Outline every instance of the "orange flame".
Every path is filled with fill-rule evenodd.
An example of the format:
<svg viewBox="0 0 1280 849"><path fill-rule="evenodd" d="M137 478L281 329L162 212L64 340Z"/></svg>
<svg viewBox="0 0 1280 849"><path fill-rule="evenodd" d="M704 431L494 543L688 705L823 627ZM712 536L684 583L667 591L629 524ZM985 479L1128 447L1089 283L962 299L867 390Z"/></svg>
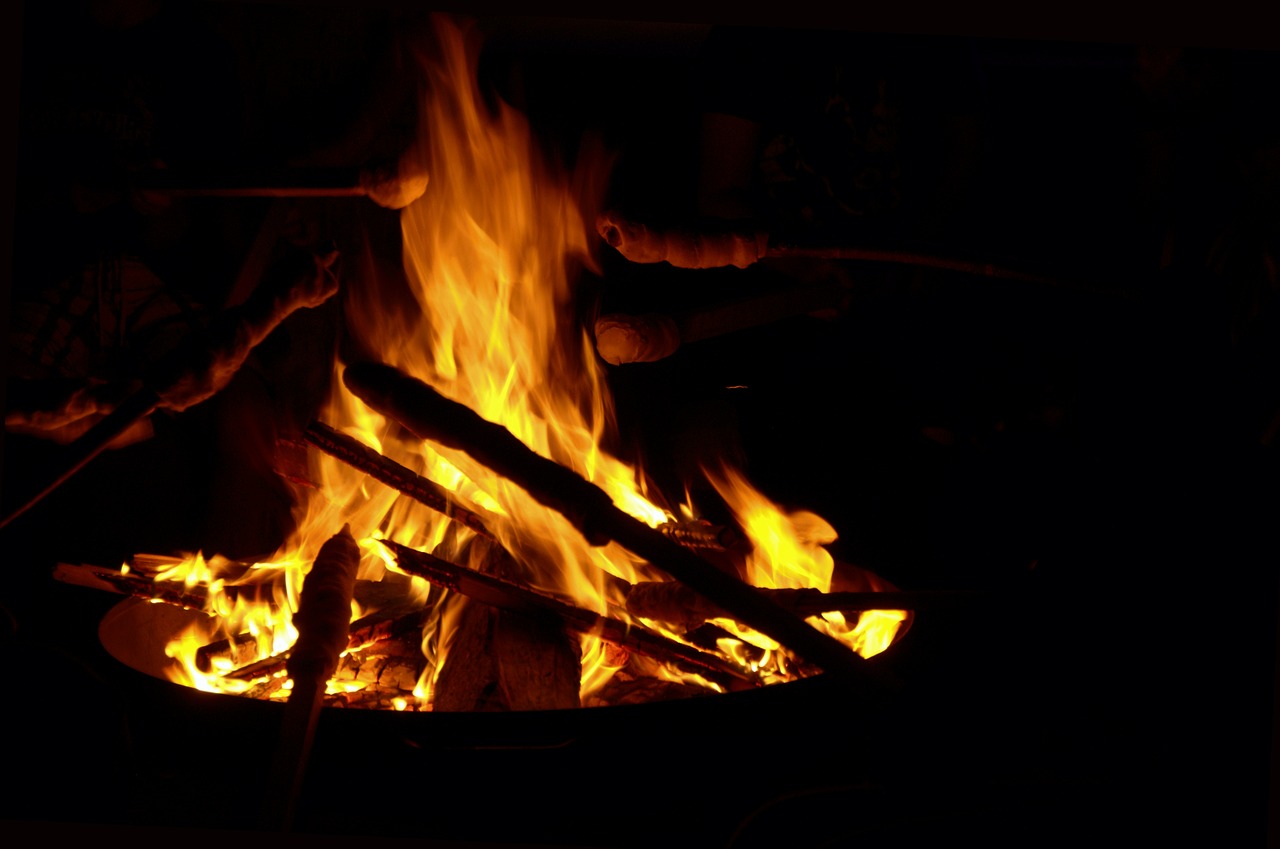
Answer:
<svg viewBox="0 0 1280 849"><path fill-rule="evenodd" d="M620 508L654 527L675 517L646 496L639 471L600 450L614 426L612 401L590 337L573 317L573 283L582 267L593 267L594 211L609 162L589 146L572 172L551 164L542 154L525 117L504 103L490 109L476 82L480 39L474 30L438 17L433 42L417 53L424 82L419 146L409 154L431 175L426 192L401 212L404 271L412 293L411 309L386 309L394 296L378 278L350 281L346 301L348 328L366 349L380 351L384 360L511 431L527 445L603 488ZM203 689L244 690L244 685L197 673L192 658L196 647L216 637L249 631L263 634L263 651L280 652L296 637L290 622L306 572L324 540L346 523L362 545L359 578L377 580L390 565L379 537L453 557L461 555L472 533L327 456L314 456L317 487L297 509L295 534L273 560L250 570L279 588L276 611L235 609L215 591L209 597L216 624L174 638L169 652L183 662L183 682ZM525 571L521 578L534 587L571 598L577 606L617 617L625 602L610 575L630 583L659 577L617 544L594 548L560 515L462 454L403 440L390 423L345 391L337 378L324 421L496 515L494 534ZM832 562L822 546L836 538L828 523L810 513L783 514L734 472L711 477L755 545L744 576L759 587L830 587ZM429 664L414 693L428 703L460 612L449 599L435 606L421 642ZM617 670L616 656L593 637L583 637L583 697L599 689ZM817 623L869 655L889 644L896 623L868 634L871 619L848 627L836 614ZM746 660L772 680L786 680L785 663L776 646L733 627L745 639L768 650L763 660ZM219 581L198 556L166 578L201 581L216 590ZM415 591L425 600L426 584L415 578ZM688 676L654 669L669 677L688 681Z"/></svg>

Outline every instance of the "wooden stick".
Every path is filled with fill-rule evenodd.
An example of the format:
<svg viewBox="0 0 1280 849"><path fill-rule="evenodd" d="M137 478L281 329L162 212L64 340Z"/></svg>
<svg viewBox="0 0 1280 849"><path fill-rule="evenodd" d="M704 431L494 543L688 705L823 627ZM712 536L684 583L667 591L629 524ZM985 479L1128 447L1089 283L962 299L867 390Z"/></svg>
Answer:
<svg viewBox="0 0 1280 849"><path fill-rule="evenodd" d="M674 541L687 548L717 551L740 551L750 543L737 528L712 524L708 522L696 521L666 522L658 526L658 530Z"/></svg>
<svg viewBox="0 0 1280 849"><path fill-rule="evenodd" d="M456 494L379 453L373 449L321 422L311 422L305 433L306 440L320 450L428 507L464 525L482 537L493 539L485 517L477 510L461 505Z"/></svg>
<svg viewBox="0 0 1280 849"><path fill-rule="evenodd" d="M209 600L208 589L202 586L188 587L181 581L164 581L136 572L123 573L103 567L60 563L55 567L53 577L61 582L169 604L204 612ZM269 585L263 584L225 585L223 591L232 601L245 600L255 603L264 603L276 608Z"/></svg>
<svg viewBox="0 0 1280 849"><path fill-rule="evenodd" d="M196 668L207 674L215 672L219 663L230 664L231 668L239 668L260 659L258 637L250 633L242 633L234 636L213 641L197 649L195 655Z"/></svg>
<svg viewBox="0 0 1280 849"><path fill-rule="evenodd" d="M428 185L425 173L403 175L353 167L271 168L238 167L173 170L159 169L138 172L132 175L132 187L140 191L161 193L176 197L270 198L314 198L367 197L385 208L401 209L422 195Z"/></svg>
<svg viewBox="0 0 1280 849"><path fill-rule="evenodd" d="M731 613L734 619L769 636L811 664L861 686L877 679L880 686L890 684L882 670L870 666L847 646L816 629L733 576L724 573L658 531L616 507L605 492L568 469L533 452L502 426L485 420L465 406L445 398L428 385L387 365L373 363L348 366L343 377L346 386L373 409L400 422L416 435L465 452L490 469L521 486L536 500L560 512L594 545L615 541Z"/></svg>
<svg viewBox="0 0 1280 849"><path fill-rule="evenodd" d="M419 577L483 603L506 610L554 616L567 629L577 633L597 636L603 641L712 678L722 683L756 685L760 683L756 677L716 656L615 619L565 603L507 581L462 567L428 553L384 540L384 544L396 555L397 567L409 574Z"/></svg>

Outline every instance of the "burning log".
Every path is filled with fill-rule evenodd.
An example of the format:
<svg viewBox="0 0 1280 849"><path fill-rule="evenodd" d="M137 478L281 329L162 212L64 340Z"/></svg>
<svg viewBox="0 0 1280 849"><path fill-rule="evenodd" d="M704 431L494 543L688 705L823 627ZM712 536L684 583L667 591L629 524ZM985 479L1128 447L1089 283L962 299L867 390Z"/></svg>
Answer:
<svg viewBox="0 0 1280 849"><path fill-rule="evenodd" d="M213 672L221 667L227 669L235 669L256 661L261 657L258 637L247 632L235 636L214 641L199 648L195 654L195 662L197 669L207 674Z"/></svg>
<svg viewBox="0 0 1280 849"><path fill-rule="evenodd" d="M193 610L206 611L209 601L208 589L200 586L187 587L182 581L164 581L136 572L123 572L90 565L77 565L61 563L54 568L53 578L61 582L174 605ZM275 607L270 585L261 584L229 585L223 586L223 593L231 602L243 601Z"/></svg>
<svg viewBox="0 0 1280 849"><path fill-rule="evenodd" d="M686 521L682 522L667 522L657 528L674 541L687 548L715 551L741 551L750 543L737 528L717 525L702 521Z"/></svg>
<svg viewBox="0 0 1280 849"><path fill-rule="evenodd" d="M497 615L492 640L492 649L498 672L498 680L506 706L511 710L547 710L577 708L581 706L580 693L582 675L580 647L568 639L554 617L532 616L502 609Z"/></svg>
<svg viewBox="0 0 1280 849"><path fill-rule="evenodd" d="M320 450L411 498L464 525L482 537L493 539L485 519L476 509L461 505L456 494L379 453L370 447L320 422L313 422L305 432L305 439Z"/></svg>
<svg viewBox="0 0 1280 849"><path fill-rule="evenodd" d="M403 607L378 612L362 618L350 624L347 639L346 651L353 651L374 645L384 641L398 639L414 633L419 634L428 614L425 609L415 608L409 612L403 612ZM223 677L240 680L251 681L280 674L285 671L290 652L287 650L278 654L253 659L244 665L226 672ZM225 641L217 641L206 646L212 655L215 646ZM240 635L235 638L239 640L249 635Z"/></svg>
<svg viewBox="0 0 1280 849"><path fill-rule="evenodd" d="M488 526L489 520L475 507L461 505L457 494L420 475L353 438L317 421L309 425L304 435L307 442L329 455L448 517L463 524L480 536L490 540L495 539ZM740 550L747 541L736 528L697 521L667 522L658 529L685 548L721 551Z"/></svg>
<svg viewBox="0 0 1280 849"><path fill-rule="evenodd" d="M475 600L497 608L544 617L553 616L563 628L578 633L596 636L607 643L720 681L731 687L759 684L753 676L716 656L611 618L573 606L501 579L461 567L428 553L383 541L396 555L398 568Z"/></svg>
<svg viewBox="0 0 1280 849"><path fill-rule="evenodd" d="M615 541L730 612L733 618L767 635L813 665L861 684L880 676L844 644L814 628L737 579L715 568L663 534L615 507L607 493L562 466L533 452L504 428L486 420L461 404L448 400L426 384L390 366L372 363L349 366L343 374L346 386L373 409L400 422L416 435L465 452L492 470L523 487L533 498L565 515L593 545Z"/></svg>

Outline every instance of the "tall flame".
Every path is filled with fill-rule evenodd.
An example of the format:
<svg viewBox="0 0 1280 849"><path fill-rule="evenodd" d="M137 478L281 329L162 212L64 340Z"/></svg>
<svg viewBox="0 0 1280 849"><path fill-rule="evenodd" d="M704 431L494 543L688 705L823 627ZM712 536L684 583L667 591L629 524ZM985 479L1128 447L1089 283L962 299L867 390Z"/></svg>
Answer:
<svg viewBox="0 0 1280 849"><path fill-rule="evenodd" d="M438 17L432 41L416 54L423 81L418 147L409 154L431 176L426 193L401 212L404 272L413 298L409 308L387 309L397 296L376 276L349 282L346 300L348 328L364 348L509 430L536 452L572 469L605 490L619 507L654 527L675 517L646 496L639 471L600 450L613 428L613 406L591 339L574 317L574 280L593 261L592 214L608 164L605 157L588 149L571 173L546 161L524 116L500 101L491 109L476 82L480 37L471 29ZM325 421L499 517L492 531L526 571L521 578L536 588L574 598L575 605L616 616L623 600L608 574L629 582L658 578L618 545L593 547L560 515L464 455L402 438L392 425L346 392L336 378ZM386 537L411 546L457 556L471 536L439 515L327 457L315 458L317 490L300 505L296 533L270 563L255 567L281 583L283 619L252 625L287 642L292 637L289 622L307 566L325 539L345 523L363 543L361 578L378 578L387 569L383 549L370 540ZM761 587L829 586L832 559L821 546L835 538L829 525L813 514L782 515L734 472L712 478L756 545L745 578ZM457 615L448 605L439 605L422 643L434 671L442 664ZM583 638L583 695L600 687L617 668L595 638ZM174 640L173 653L189 656L196 636ZM223 631L234 633L251 620L243 617L222 621ZM431 671L419 684L418 696L430 699ZM830 631L848 634L848 626L823 623ZM194 686L220 686L187 674Z"/></svg>

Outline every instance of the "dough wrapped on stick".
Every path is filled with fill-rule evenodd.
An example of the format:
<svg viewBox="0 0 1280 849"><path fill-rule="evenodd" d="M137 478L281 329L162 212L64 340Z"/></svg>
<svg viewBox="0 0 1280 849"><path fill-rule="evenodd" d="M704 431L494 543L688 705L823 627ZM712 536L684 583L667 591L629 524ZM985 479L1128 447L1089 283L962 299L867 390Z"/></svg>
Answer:
<svg viewBox="0 0 1280 849"><path fill-rule="evenodd" d="M638 263L655 263L665 261L675 267L690 269L705 269L731 266L745 268L756 263L765 253L766 234L736 229L720 229L698 232L674 228L662 229L631 220L616 211L607 211L597 218L597 230L603 239L629 260Z"/></svg>
<svg viewBox="0 0 1280 849"><path fill-rule="evenodd" d="M302 677L313 677L326 682L336 669L339 656L347 647L351 608L360 556L358 546L350 532L348 525L321 546L313 566L304 581L297 614L292 619L300 635L291 650L286 669L295 681Z"/></svg>

